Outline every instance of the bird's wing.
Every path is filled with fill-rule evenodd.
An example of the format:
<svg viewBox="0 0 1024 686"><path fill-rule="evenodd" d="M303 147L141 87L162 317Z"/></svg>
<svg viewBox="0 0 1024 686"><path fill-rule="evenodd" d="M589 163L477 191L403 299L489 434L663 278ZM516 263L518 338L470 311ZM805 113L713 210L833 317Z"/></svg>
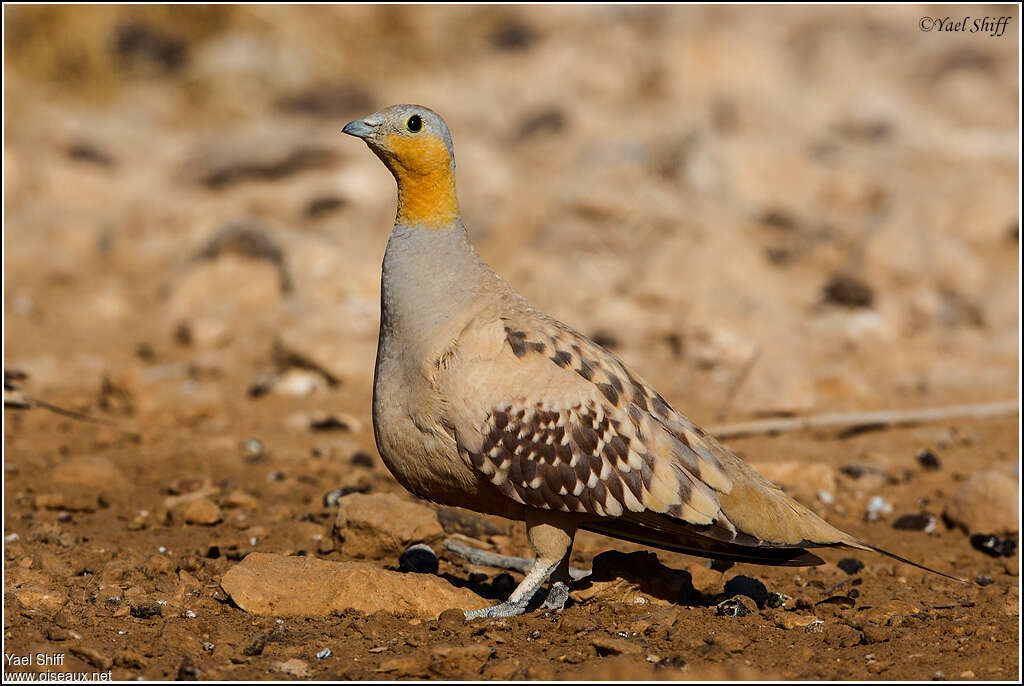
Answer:
<svg viewBox="0 0 1024 686"><path fill-rule="evenodd" d="M486 321L475 320L462 331L447 362L450 373L438 378L459 450L476 471L512 500L536 508L593 515L587 528L612 530L626 525L633 536L669 543L694 536L742 546L795 547L841 543L846 535L826 523L755 472L676 411L660 395L609 352L570 328L529 308Z"/></svg>

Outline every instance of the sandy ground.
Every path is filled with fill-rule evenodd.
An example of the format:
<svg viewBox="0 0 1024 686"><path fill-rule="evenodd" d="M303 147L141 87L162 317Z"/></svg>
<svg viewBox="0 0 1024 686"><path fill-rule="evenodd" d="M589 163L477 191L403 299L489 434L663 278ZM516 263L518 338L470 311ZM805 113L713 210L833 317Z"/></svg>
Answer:
<svg viewBox="0 0 1024 686"><path fill-rule="evenodd" d="M389 475L374 450L369 403L377 331L380 261L394 212L393 181L363 145L338 133L343 123L395 102L418 102L440 111L454 132L464 219L483 256L533 303L611 348L702 426L766 417L1010 400L1019 392L1018 9L1007 34L922 32L918 21L934 9L896 6L873 8L526 7L146 8L5 7L4 254L4 367L28 395L105 421L91 422L37 409L4 411L4 651L11 654L64 654L68 671L112 671L115 679L427 678L1016 679L1019 675L1019 557L987 557L940 517L964 484L987 470L1015 484L1019 478L1019 416L947 422L846 434L834 430L733 439L728 444L834 523L882 547L973 581L966 587L876 555L825 552L825 566L794 570L738 565L720 574L683 555L658 553L668 588L622 579L601 592L584 582L565 611L490 622L344 611L321 617L259 617L241 610L219 586L224 574L252 551L347 561L332 529L338 505L324 498L337 488L414 500ZM467 534L499 553L527 554L522 525L441 514L446 535ZM443 578L492 600L508 583L499 570L472 566L435 545ZM640 548L589 534L580 536L573 563L587 569L601 551ZM190 523L182 511L197 492L218 508L217 524ZM1010 516L1015 542L1018 503L978 502L982 525ZM900 516L924 512L937 518L931 532L893 528ZM719 602L738 593L752 612L740 618L720 615ZM784 607L768 608L759 589L786 595ZM979 15L980 8L943 7L943 16ZM850 575L836 564L851 556L865 565ZM371 563L396 569L397 555L380 553ZM936 470L916 459L922 450L939 457ZM876 495L892 507L867 517Z"/></svg>

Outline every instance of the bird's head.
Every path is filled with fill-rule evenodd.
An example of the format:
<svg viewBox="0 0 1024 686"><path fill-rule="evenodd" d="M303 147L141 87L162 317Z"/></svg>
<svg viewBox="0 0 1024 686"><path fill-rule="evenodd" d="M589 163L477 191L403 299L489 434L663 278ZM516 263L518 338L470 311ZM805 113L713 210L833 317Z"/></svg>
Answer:
<svg viewBox="0 0 1024 686"><path fill-rule="evenodd" d="M395 105L345 125L342 132L362 139L393 174L398 184L398 202L397 223L435 228L453 224L458 218L459 212L455 189L455 169L452 139L447 126L440 116L426 107L405 104Z"/></svg>

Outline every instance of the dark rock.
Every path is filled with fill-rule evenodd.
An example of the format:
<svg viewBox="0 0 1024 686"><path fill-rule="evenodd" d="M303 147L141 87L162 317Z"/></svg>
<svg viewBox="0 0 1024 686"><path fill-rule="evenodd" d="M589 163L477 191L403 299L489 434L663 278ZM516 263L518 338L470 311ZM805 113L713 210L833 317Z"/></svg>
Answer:
<svg viewBox="0 0 1024 686"><path fill-rule="evenodd" d="M374 464L374 458L364 452L360 451L352 455L350 461L353 466L356 466L368 468L372 468Z"/></svg>
<svg viewBox="0 0 1024 686"><path fill-rule="evenodd" d="M786 597L783 593L776 592L769 593L765 602L766 607L775 609L784 607L786 601Z"/></svg>
<svg viewBox="0 0 1024 686"><path fill-rule="evenodd" d="M1006 537L1005 539L993 534L975 534L970 537L971 546L976 549L992 557L1011 557L1015 554L1017 547L1017 541Z"/></svg>
<svg viewBox="0 0 1024 686"><path fill-rule="evenodd" d="M724 594L728 597L732 597L740 595L745 596L754 601L758 608L763 608L767 602L769 594L765 586L760 580L750 577L742 575L737 575L729 580L724 587Z"/></svg>
<svg viewBox="0 0 1024 686"><path fill-rule="evenodd" d="M426 574L437 574L439 567L438 559L432 548L424 544L416 544L406 549L401 555L399 559L399 571Z"/></svg>
<svg viewBox="0 0 1024 686"><path fill-rule="evenodd" d="M494 49L503 51L528 50L538 38L537 33L529 24L517 19L508 19L501 22L489 38Z"/></svg>
<svg viewBox="0 0 1024 686"><path fill-rule="evenodd" d="M242 654L246 656L254 656L261 655L268 641L268 636L265 634L259 634L242 650Z"/></svg>
<svg viewBox="0 0 1024 686"><path fill-rule="evenodd" d="M89 163L101 167L108 168L114 166L114 160L112 156L92 143L87 141L80 141L70 144L66 151L69 158L76 161Z"/></svg>
<svg viewBox="0 0 1024 686"><path fill-rule="evenodd" d="M985 575L980 575L975 578L975 583L981 586L985 586L990 585L995 582L992 577Z"/></svg>
<svg viewBox="0 0 1024 686"><path fill-rule="evenodd" d="M931 450L920 450L916 456L916 460L921 467L927 470L937 470L941 468L941 463L938 457Z"/></svg>
<svg viewBox="0 0 1024 686"><path fill-rule="evenodd" d="M933 531L937 524L937 517L928 513L905 514L893 522L893 528L901 530L922 531L927 533Z"/></svg>
<svg viewBox="0 0 1024 686"><path fill-rule="evenodd" d="M304 213L307 219L317 219L321 217L338 211L344 208L348 204L343 198L335 196L320 196L310 200L306 205Z"/></svg>
<svg viewBox="0 0 1024 686"><path fill-rule="evenodd" d="M503 598L508 597L516 587L517 585L514 579L510 574L504 572L497 575L492 582L491 585L493 592Z"/></svg>
<svg viewBox="0 0 1024 686"><path fill-rule="evenodd" d="M131 616L142 619L147 619L162 615L162 607L157 601L143 601L136 604L131 605L130 610Z"/></svg>
<svg viewBox="0 0 1024 686"><path fill-rule="evenodd" d="M716 616L733 617L742 617L751 614L751 609L739 599L730 599L718 604L716 611Z"/></svg>
<svg viewBox="0 0 1024 686"><path fill-rule="evenodd" d="M837 273L830 278L823 288L824 301L850 308L864 308L869 307L873 304L874 296L873 290L859 278L849 274Z"/></svg>
<svg viewBox="0 0 1024 686"><path fill-rule="evenodd" d="M837 564L838 567L847 574L850 575L856 574L864 568L864 563L858 559L854 558L842 558Z"/></svg>
<svg viewBox="0 0 1024 686"><path fill-rule="evenodd" d="M221 556L221 552L218 546L212 544L208 549L205 555L206 559L217 559Z"/></svg>

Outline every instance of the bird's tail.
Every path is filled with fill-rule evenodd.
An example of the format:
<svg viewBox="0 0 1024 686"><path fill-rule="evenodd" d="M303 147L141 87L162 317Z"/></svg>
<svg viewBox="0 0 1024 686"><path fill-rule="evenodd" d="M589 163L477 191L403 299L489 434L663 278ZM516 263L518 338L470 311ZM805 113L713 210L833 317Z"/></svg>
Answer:
<svg viewBox="0 0 1024 686"><path fill-rule="evenodd" d="M845 547L870 551L880 554L900 562L963 584L969 584L970 582L962 578L945 573L908 559L851 536L839 544Z"/></svg>

